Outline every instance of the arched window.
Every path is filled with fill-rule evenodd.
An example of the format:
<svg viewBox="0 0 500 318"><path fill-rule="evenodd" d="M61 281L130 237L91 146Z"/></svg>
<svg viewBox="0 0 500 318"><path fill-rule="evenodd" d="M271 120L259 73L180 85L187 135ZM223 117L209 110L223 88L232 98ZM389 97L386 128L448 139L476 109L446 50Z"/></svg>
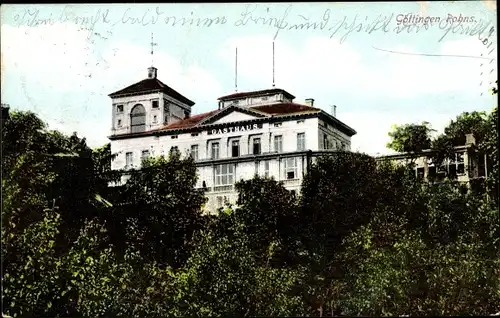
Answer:
<svg viewBox="0 0 500 318"><path fill-rule="evenodd" d="M146 114L145 109L141 104L137 104L132 108L130 116L131 116L131 133L141 132L145 131L146 125Z"/></svg>

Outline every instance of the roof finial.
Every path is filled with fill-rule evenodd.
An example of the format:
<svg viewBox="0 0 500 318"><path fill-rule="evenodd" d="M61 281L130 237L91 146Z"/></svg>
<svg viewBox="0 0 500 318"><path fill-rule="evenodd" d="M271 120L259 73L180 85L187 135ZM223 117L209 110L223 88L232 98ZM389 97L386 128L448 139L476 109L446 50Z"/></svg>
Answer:
<svg viewBox="0 0 500 318"><path fill-rule="evenodd" d="M152 63L154 62L153 59L153 52L154 54L153 50L154 46L157 46L157 43L154 43L153 40L153 33L151 33L151 54L152 62L151 66L155 65Z"/></svg>

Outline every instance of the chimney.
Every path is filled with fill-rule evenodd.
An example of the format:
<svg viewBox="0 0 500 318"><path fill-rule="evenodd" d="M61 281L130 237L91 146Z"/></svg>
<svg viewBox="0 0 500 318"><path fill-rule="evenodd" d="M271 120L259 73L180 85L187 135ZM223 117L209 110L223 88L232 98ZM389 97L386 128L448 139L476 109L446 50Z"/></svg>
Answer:
<svg viewBox="0 0 500 318"><path fill-rule="evenodd" d="M148 68L148 79L156 79L157 77L157 68L156 68L152 66Z"/></svg>
<svg viewBox="0 0 500 318"><path fill-rule="evenodd" d="M333 105L332 108L331 112L332 110L332 116L335 117L336 117L336 110L337 106L335 105Z"/></svg>
<svg viewBox="0 0 500 318"><path fill-rule="evenodd" d="M305 99L305 104L308 106L313 107L314 103L314 99L312 98L309 98Z"/></svg>

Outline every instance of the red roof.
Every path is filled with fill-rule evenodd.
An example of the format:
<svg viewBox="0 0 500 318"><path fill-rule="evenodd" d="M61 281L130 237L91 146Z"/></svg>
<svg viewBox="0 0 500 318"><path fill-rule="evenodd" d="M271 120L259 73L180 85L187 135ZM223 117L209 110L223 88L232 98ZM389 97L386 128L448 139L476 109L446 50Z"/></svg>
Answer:
<svg viewBox="0 0 500 318"><path fill-rule="evenodd" d="M212 111L200 114L194 115L186 119L173 122L165 126L158 130L182 129L193 127L204 119L218 112L219 112L219 110L216 110Z"/></svg>
<svg viewBox="0 0 500 318"><path fill-rule="evenodd" d="M122 95L132 94L150 91L159 90L172 97L192 107L195 103L173 89L162 82L156 78L148 78L113 93L109 94L110 97L116 97Z"/></svg>
<svg viewBox="0 0 500 318"><path fill-rule="evenodd" d="M257 106L250 108L272 115L283 115L302 112L319 112L320 109L305 105L293 103L276 103L278 104L273 104Z"/></svg>
<svg viewBox="0 0 500 318"><path fill-rule="evenodd" d="M287 97L293 99L296 97L282 89L275 88L273 89L260 90L256 91L244 92L236 93L224 96L218 98L218 100L228 100L246 97L258 96L267 95L272 95L280 93L282 93Z"/></svg>
<svg viewBox="0 0 500 318"><path fill-rule="evenodd" d="M263 105L249 108L271 115L286 115L295 113L310 112L319 112L321 109L310 107L310 106L292 103L276 103L278 104ZM186 119L177 121L170 124L159 129L159 130L182 129L190 128L195 126L203 120L217 113L226 110L222 109L191 116L191 117Z"/></svg>

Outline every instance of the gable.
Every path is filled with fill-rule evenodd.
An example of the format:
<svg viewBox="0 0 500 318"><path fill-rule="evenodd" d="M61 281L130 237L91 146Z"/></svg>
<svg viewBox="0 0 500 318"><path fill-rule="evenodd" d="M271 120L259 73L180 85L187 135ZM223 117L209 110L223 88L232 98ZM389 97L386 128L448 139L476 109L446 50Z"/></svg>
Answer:
<svg viewBox="0 0 500 318"><path fill-rule="evenodd" d="M218 119L212 122L214 124L243 121L255 119L260 118L256 116L248 114L238 111L233 111Z"/></svg>

